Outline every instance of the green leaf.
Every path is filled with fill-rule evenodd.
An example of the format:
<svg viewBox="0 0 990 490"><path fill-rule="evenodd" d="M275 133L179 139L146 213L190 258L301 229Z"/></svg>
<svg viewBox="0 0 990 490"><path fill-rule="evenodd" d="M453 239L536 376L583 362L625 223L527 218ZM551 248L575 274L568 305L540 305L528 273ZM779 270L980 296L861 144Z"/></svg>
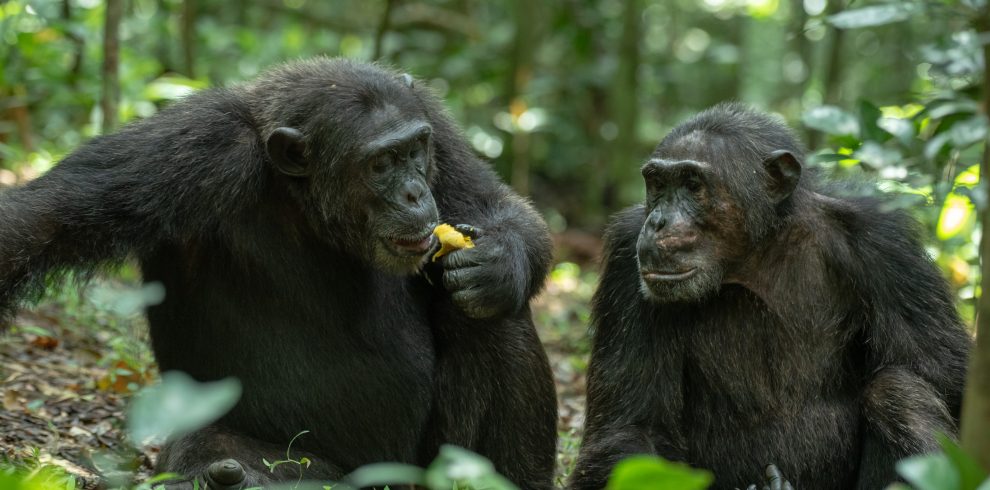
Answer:
<svg viewBox="0 0 990 490"><path fill-rule="evenodd" d="M881 169L901 164L903 159L902 155L897 150L889 149L874 141L867 141L854 153L853 157L865 163L870 167L876 169Z"/></svg>
<svg viewBox="0 0 990 490"><path fill-rule="evenodd" d="M953 146L957 149L963 149L975 143L985 140L988 132L987 118L982 114L978 114L966 120L955 123L948 132Z"/></svg>
<svg viewBox="0 0 990 490"><path fill-rule="evenodd" d="M701 490L707 488L714 479L712 474L708 471L694 469L682 463L670 462L658 457L645 455L627 458L623 460L616 466L611 475L606 486L606 490Z"/></svg>
<svg viewBox="0 0 990 490"><path fill-rule="evenodd" d="M938 134L933 137L925 144L924 153L925 157L929 160L935 160L941 150L950 140L950 132L946 131Z"/></svg>
<svg viewBox="0 0 990 490"><path fill-rule="evenodd" d="M966 113L976 113L979 109L978 102L971 100L959 99L941 103L934 103L927 109L927 115L933 119L940 119L953 114Z"/></svg>
<svg viewBox="0 0 990 490"><path fill-rule="evenodd" d="M484 457L462 448L450 445L443 445L437 457L426 470L426 485L431 488L451 488L456 484L464 483L473 488L482 488L496 490L517 490L517 487L504 477L496 472L492 463Z"/></svg>
<svg viewBox="0 0 990 490"><path fill-rule="evenodd" d="M859 100L859 122L861 130L861 138L865 141L871 140L881 142L883 142L889 139L889 135L879 127L878 122L882 116L881 110L867 100Z"/></svg>
<svg viewBox="0 0 990 490"><path fill-rule="evenodd" d="M852 10L847 10L827 17L827 22L839 29L852 29L884 25L906 20L919 11L919 5L914 3L892 3L890 4L874 5Z"/></svg>
<svg viewBox="0 0 990 490"><path fill-rule="evenodd" d="M143 95L146 98L152 101L173 100L181 98L186 96L197 90L208 87L208 83L198 80L191 79L179 76L163 76L156 79L146 86Z"/></svg>
<svg viewBox="0 0 990 490"><path fill-rule="evenodd" d="M909 145L914 138L915 134L914 124L910 120L891 117L883 117L877 122L877 126L893 136L904 145Z"/></svg>
<svg viewBox="0 0 990 490"><path fill-rule="evenodd" d="M942 453L933 454L910 457L897 462L896 467L897 472L909 483L918 490L948 490L960 488L960 476L948 457Z"/></svg>
<svg viewBox="0 0 990 490"><path fill-rule="evenodd" d="M831 153L823 153L819 154L810 155L809 160L815 163L825 163L851 159L851 155L847 154Z"/></svg>
<svg viewBox="0 0 990 490"><path fill-rule="evenodd" d="M362 466L358 468L345 477L342 481L354 488L368 488L382 486L386 484L400 484L425 485L425 470L413 465L398 463L375 463Z"/></svg>
<svg viewBox="0 0 990 490"><path fill-rule="evenodd" d="M198 383L186 374L178 371L170 371L163 374L161 383L141 390L134 398L128 410L128 434L135 445L140 446L160 442L170 435L187 433L205 426L220 418L235 405L241 394L241 385L235 378L229 378L212 382Z"/></svg>
<svg viewBox="0 0 990 490"><path fill-rule="evenodd" d="M947 437L943 434L938 434L938 440L942 448L946 455L958 472L960 477L960 490L976 490L981 486L981 482L990 484L987 480L987 474L971 456L967 454L952 440Z"/></svg>
<svg viewBox="0 0 990 490"><path fill-rule="evenodd" d="M820 106L805 112L802 118L803 122L807 127L835 135L847 135L858 136L860 131L859 123L854 116L834 106Z"/></svg>

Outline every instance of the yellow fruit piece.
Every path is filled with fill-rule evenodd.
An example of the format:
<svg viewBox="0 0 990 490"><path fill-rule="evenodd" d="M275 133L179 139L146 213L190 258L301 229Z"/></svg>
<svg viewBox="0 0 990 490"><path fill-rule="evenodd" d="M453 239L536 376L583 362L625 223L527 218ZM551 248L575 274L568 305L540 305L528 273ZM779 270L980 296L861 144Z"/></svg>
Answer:
<svg viewBox="0 0 990 490"><path fill-rule="evenodd" d="M459 232L452 226L448 224L439 224L433 231L440 241L441 246L440 250L433 255L432 260L434 262L439 258L453 251L466 248L472 248L475 246L469 236L466 236Z"/></svg>

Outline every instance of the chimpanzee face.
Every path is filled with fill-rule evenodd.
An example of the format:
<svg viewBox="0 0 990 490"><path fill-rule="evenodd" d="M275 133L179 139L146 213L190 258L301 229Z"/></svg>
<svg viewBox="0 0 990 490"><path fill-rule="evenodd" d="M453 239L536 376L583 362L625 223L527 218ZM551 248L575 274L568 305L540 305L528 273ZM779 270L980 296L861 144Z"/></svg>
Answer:
<svg viewBox="0 0 990 490"><path fill-rule="evenodd" d="M433 131L411 91L412 87L396 86L392 90L346 98L361 102L336 108L335 113L350 116L310 125L309 136L293 128L277 128L267 142L268 152L280 173L295 178L305 190L302 205L316 233L379 269L396 274L411 274L425 263L436 242L432 231L438 223L439 215L430 185L435 171Z"/></svg>
<svg viewBox="0 0 990 490"><path fill-rule="evenodd" d="M671 153L658 152L641 168L647 191L645 223L638 238L637 251L642 291L648 299L663 303L699 301L718 292L725 276L749 254L766 232L779 204L789 197L798 184L801 171L800 163L792 153L782 150L774 151L760 159L738 158L732 161L720 161L717 167L711 163L690 158L691 153L704 154L689 148L705 147L704 139L693 141L689 138L687 144L675 145L680 150Z"/></svg>
<svg viewBox="0 0 990 490"><path fill-rule="evenodd" d="M432 232L438 223L438 211L429 183L434 169L431 125L419 120L386 122L388 129L382 131L380 136L365 144L360 160L365 171L363 179L372 192L368 196L370 209L371 259L378 267L398 273L414 271L424 263L436 240Z"/></svg>
<svg viewBox="0 0 990 490"><path fill-rule="evenodd" d="M672 160L653 158L646 163L642 169L647 191L646 208L646 220L638 238L637 251L642 291L648 299L664 303L697 301L717 291L722 282L726 261L736 254L737 247L724 241L734 235L745 241L745 235L741 221L724 216L724 195L710 164L692 160Z"/></svg>

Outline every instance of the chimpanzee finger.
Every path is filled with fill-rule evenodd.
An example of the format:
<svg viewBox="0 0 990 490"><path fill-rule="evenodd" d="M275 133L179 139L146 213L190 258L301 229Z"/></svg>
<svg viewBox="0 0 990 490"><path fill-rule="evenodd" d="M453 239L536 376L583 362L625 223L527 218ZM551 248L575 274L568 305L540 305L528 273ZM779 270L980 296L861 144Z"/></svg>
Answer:
<svg viewBox="0 0 990 490"><path fill-rule="evenodd" d="M785 480L783 484L783 490L794 490L794 488L789 481Z"/></svg>
<svg viewBox="0 0 990 490"><path fill-rule="evenodd" d="M481 265L486 261L489 254L485 251L474 248L468 249L464 249L456 250L440 258L442 266L447 270L476 266Z"/></svg>
<svg viewBox="0 0 990 490"><path fill-rule="evenodd" d="M774 464L770 464L766 467L765 474L769 486L769 490L783 490L783 483L786 481L778 468Z"/></svg>
<svg viewBox="0 0 990 490"><path fill-rule="evenodd" d="M458 224L453 227L459 232L471 238L472 239L476 239L482 236L484 233L482 229L471 225L463 224Z"/></svg>
<svg viewBox="0 0 990 490"><path fill-rule="evenodd" d="M447 270L443 274L443 286L449 291L456 291L476 286L479 279L479 270L475 267L468 267L464 268Z"/></svg>

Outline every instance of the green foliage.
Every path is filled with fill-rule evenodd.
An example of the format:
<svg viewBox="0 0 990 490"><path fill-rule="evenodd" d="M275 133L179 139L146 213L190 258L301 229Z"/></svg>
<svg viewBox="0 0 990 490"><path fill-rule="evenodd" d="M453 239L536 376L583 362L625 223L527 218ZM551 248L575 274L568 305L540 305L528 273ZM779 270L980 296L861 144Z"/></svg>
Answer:
<svg viewBox="0 0 990 490"><path fill-rule="evenodd" d="M940 435L939 441L943 451L937 453L910 457L898 462L896 466L898 473L914 488L918 490L990 490L990 482L985 471L953 441L946 437Z"/></svg>
<svg viewBox="0 0 990 490"><path fill-rule="evenodd" d="M715 478L709 471L694 469L682 463L671 462L659 457L646 455L629 457L623 460L616 466L611 475L606 486L606 490L702 490L708 488Z"/></svg>
<svg viewBox="0 0 990 490"><path fill-rule="evenodd" d="M132 401L128 414L128 431L131 441L138 446L164 441L166 437L186 433L205 426L218 419L233 407L241 395L241 384L235 379L229 378L213 382L198 383L184 373L173 371L162 373L160 384L146 388L137 394Z"/></svg>
<svg viewBox="0 0 990 490"><path fill-rule="evenodd" d="M277 467L284 464L293 464L297 466L299 476L297 480L297 484L302 480L304 472L304 468L309 468L311 461L308 457L303 457L297 460L291 457L291 447L295 440L301 436L310 432L311 431L306 430L298 433L290 440L286 448L285 459L272 462L267 461L267 459L262 459L263 464L268 467L270 472L274 473Z"/></svg>

